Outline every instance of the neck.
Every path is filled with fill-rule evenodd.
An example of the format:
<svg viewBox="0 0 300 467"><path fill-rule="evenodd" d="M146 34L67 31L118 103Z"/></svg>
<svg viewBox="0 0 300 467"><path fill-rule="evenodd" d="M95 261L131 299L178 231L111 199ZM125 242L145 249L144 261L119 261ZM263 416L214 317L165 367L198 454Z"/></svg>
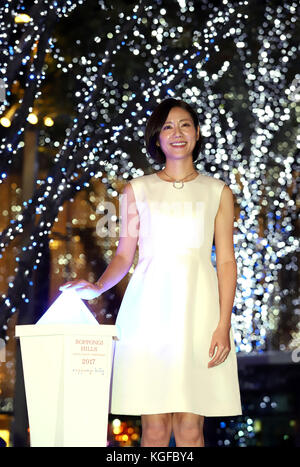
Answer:
<svg viewBox="0 0 300 467"><path fill-rule="evenodd" d="M167 160L165 166L164 172L173 178L178 180L183 178L193 173L196 173L196 170L193 164L193 161L171 161Z"/></svg>

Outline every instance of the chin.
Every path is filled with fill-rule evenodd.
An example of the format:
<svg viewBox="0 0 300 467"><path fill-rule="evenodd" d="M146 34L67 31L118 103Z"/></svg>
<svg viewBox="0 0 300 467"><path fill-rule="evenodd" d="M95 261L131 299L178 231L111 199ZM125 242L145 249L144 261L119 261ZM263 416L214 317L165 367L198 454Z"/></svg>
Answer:
<svg viewBox="0 0 300 467"><path fill-rule="evenodd" d="M184 152L180 153L176 152L177 153L171 153L166 157L174 160L179 159L186 159L190 157L191 156L192 158L192 155L188 153L182 153Z"/></svg>

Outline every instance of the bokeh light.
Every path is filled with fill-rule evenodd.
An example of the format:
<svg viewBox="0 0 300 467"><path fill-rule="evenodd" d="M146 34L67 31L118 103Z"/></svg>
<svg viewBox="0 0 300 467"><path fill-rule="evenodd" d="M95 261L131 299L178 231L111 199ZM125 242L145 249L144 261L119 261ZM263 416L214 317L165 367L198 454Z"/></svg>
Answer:
<svg viewBox="0 0 300 467"><path fill-rule="evenodd" d="M26 115L39 115L33 105L41 96L49 65L43 66L47 56L63 81L75 76L75 88L72 92L74 115L62 142L53 140L44 129L40 134L43 146L57 148L53 166L45 179L38 180L34 196L17 206L14 217L0 236L1 255L17 236L23 233L33 215L39 216L38 223L16 261L15 277L10 282L7 293L2 296L1 321L4 332L9 318L28 297L23 293L24 279L30 281L29 268L38 269L44 243L49 236L65 201L72 199L81 191L90 187L91 180L101 179L110 198L117 198L116 179L122 182L160 168L146 153L143 139L145 124L155 105L168 96L181 98L192 104L199 112L204 143L202 152L196 164L197 171L225 179L236 197L235 248L239 276L233 318L237 352L263 351L276 333L288 299L288 307L297 315L299 311L295 290L282 286L282 274L297 276L296 254L299 248L299 241L295 233L296 207L296 190L295 186L296 158L299 151L299 74L296 67L298 48L294 34L299 22L296 1L283 5L275 2L258 6L254 23L253 8L248 1L232 2L224 0L215 5L205 0L200 6L192 1L165 1L131 5L124 11L118 11L108 29L95 35L90 49L84 49L83 38L74 36L72 51L64 49L60 37L41 27L43 16L49 17L49 22L66 21L84 5L83 1L73 1L62 7L36 4L36 13L29 22L16 24L17 15L26 14L21 2L11 10L9 1L1 19L6 25L2 40L2 68L7 97L0 107L0 113L4 115L12 105L12 87L22 81L22 90L10 126L3 131L1 140L2 164L1 182L6 183L10 169L22 150ZM299 339L299 325L296 317L292 322L289 338L275 343L282 351ZM128 62L143 64L143 72L120 73L119 56L126 54ZM108 264L112 256L111 242L103 240L104 257ZM103 1L97 4L103 14L110 16ZM61 258L62 265L72 261L64 254ZM200 7L202 14L201 25L198 20ZM98 219L91 213L90 222ZM142 156L147 165L138 162Z"/></svg>

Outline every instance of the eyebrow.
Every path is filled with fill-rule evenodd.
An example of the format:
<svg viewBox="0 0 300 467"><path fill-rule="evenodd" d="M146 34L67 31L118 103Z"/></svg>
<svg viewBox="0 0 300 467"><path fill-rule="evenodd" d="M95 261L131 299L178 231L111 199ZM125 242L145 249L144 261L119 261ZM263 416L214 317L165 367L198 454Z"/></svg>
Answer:
<svg viewBox="0 0 300 467"><path fill-rule="evenodd" d="M191 121L193 119L189 118L186 118L179 120L179 122L187 120L187 121ZM173 121L167 121L169 122L165 122L165 124L169 123L173 123Z"/></svg>

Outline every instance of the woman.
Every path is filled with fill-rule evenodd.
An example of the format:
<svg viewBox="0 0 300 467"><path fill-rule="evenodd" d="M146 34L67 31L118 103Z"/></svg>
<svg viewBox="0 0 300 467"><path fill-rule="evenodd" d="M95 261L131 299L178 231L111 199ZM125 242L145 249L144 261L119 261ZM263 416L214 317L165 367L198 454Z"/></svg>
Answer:
<svg viewBox="0 0 300 467"><path fill-rule="evenodd" d="M83 299L91 299L111 288L125 276L132 265L137 245L139 243L139 259L123 298L116 322L121 331L121 340L116 342L112 383L111 414L141 415L142 425L141 446L168 446L173 431L177 447L204 446L203 425L205 416L232 416L241 414L241 408L235 349L231 325L231 314L235 295L237 272L233 243L234 202L230 188L220 179L198 173L193 165L199 154L201 136L197 114L186 102L174 99L166 99L156 108L147 122L145 136L147 150L154 159L166 165L160 172L135 178L125 185L122 197L121 210L122 223L119 244L114 257L96 284L83 281L69 282L62 287L73 287ZM215 241L217 273L210 260L213 237Z"/></svg>

